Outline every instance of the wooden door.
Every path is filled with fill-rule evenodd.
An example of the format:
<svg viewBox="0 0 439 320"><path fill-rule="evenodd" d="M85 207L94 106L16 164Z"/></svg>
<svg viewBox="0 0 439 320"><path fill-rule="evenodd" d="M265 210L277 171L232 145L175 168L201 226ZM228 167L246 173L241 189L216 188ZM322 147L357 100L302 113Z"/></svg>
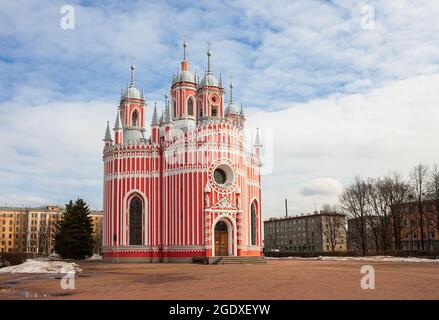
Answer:
<svg viewBox="0 0 439 320"><path fill-rule="evenodd" d="M215 256L227 256L228 254L228 236L227 231L216 231L215 234Z"/></svg>

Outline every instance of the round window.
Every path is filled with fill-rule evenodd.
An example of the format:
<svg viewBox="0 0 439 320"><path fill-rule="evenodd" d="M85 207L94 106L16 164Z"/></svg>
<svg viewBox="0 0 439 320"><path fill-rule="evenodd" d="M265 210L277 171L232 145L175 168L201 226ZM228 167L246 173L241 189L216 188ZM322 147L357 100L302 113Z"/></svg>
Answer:
<svg viewBox="0 0 439 320"><path fill-rule="evenodd" d="M223 188L227 188L231 186L233 184L234 180L234 175L233 171L230 166L229 166L225 164L221 164L214 169L213 174L213 179L216 184Z"/></svg>
<svg viewBox="0 0 439 320"><path fill-rule="evenodd" d="M224 185L226 182L226 178L227 178L226 174L222 169L218 168L214 170L214 178L215 182L221 185Z"/></svg>

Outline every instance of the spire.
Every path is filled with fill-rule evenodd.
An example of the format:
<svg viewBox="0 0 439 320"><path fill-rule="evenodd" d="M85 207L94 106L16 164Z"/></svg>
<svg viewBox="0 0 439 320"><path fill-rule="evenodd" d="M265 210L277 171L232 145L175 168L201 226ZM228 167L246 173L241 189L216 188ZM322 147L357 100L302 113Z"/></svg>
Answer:
<svg viewBox="0 0 439 320"><path fill-rule="evenodd" d="M117 115L115 123L115 127L114 128L115 130L122 129L122 121L120 115L120 111L118 108Z"/></svg>
<svg viewBox="0 0 439 320"><path fill-rule="evenodd" d="M120 100L122 101L124 98L124 91L125 90L121 89L121 93Z"/></svg>
<svg viewBox="0 0 439 320"><path fill-rule="evenodd" d="M170 114L169 105L168 95L166 93L165 98L165 107L163 121L165 123L169 123L171 122L171 118Z"/></svg>
<svg viewBox="0 0 439 320"><path fill-rule="evenodd" d="M209 47L207 51L208 63L207 69L207 73L205 73L209 75L212 74L211 57L211 51L210 44L209 42Z"/></svg>
<svg viewBox="0 0 439 320"><path fill-rule="evenodd" d="M105 136L103 140L103 141L107 142L108 141L112 141L111 133L110 130L109 121L107 121L107 124Z"/></svg>
<svg viewBox="0 0 439 320"><path fill-rule="evenodd" d="M135 87L134 74L135 66L133 63L130 68L131 70L131 76L130 83L129 87Z"/></svg>
<svg viewBox="0 0 439 320"><path fill-rule="evenodd" d="M154 126L159 125L158 119L157 116L157 106L155 101L154 105L154 109L153 114L152 121L151 125Z"/></svg>
<svg viewBox="0 0 439 320"><path fill-rule="evenodd" d="M262 146L260 141L260 137L259 128L257 128L256 136L254 146L256 147L260 147Z"/></svg>
<svg viewBox="0 0 439 320"><path fill-rule="evenodd" d="M140 98L142 99L140 100L145 100L144 89L142 88L141 94Z"/></svg>
<svg viewBox="0 0 439 320"><path fill-rule="evenodd" d="M199 84L197 83L199 83L199 79L198 70L199 69L195 68L194 79L195 83Z"/></svg>
<svg viewBox="0 0 439 320"><path fill-rule="evenodd" d="M186 61L187 59L187 43L185 40L183 43L183 54L184 52L183 57L183 61Z"/></svg>
<svg viewBox="0 0 439 320"><path fill-rule="evenodd" d="M233 84L231 79L230 84L230 93L229 104L232 104L234 102L233 99Z"/></svg>
<svg viewBox="0 0 439 320"><path fill-rule="evenodd" d="M223 87L222 80L222 75L220 71L219 87L220 85L221 89Z"/></svg>
<svg viewBox="0 0 439 320"><path fill-rule="evenodd" d="M243 118L244 116L243 106L241 102L240 107L240 114Z"/></svg>

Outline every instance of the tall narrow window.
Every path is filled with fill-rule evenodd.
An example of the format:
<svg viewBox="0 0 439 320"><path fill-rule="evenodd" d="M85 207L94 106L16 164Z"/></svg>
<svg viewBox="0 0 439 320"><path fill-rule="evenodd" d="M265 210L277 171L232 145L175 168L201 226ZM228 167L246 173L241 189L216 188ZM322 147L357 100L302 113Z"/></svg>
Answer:
<svg viewBox="0 0 439 320"><path fill-rule="evenodd" d="M187 104L188 111L188 115L192 116L194 115L193 110L194 112L193 108L194 110L193 105L193 100L194 99L190 98L188 100L188 106Z"/></svg>
<svg viewBox="0 0 439 320"><path fill-rule="evenodd" d="M251 207L251 245L256 245L256 209L255 202L252 202Z"/></svg>
<svg viewBox="0 0 439 320"><path fill-rule="evenodd" d="M135 196L130 202L129 209L129 245L142 245L142 202L139 197Z"/></svg>
<svg viewBox="0 0 439 320"><path fill-rule="evenodd" d="M217 108L216 107L212 107L212 117L216 117L217 115Z"/></svg>
<svg viewBox="0 0 439 320"><path fill-rule="evenodd" d="M135 110L132 115L132 126L137 127L138 125L138 114L137 110Z"/></svg>
<svg viewBox="0 0 439 320"><path fill-rule="evenodd" d="M173 118L176 118L177 116L177 109L176 102L174 99L173 104Z"/></svg>

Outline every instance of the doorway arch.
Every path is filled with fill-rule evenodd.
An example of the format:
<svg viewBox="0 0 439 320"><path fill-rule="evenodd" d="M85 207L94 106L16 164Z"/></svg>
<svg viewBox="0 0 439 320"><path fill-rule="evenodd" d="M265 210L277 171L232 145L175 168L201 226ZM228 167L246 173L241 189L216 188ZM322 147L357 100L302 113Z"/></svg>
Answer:
<svg viewBox="0 0 439 320"><path fill-rule="evenodd" d="M215 235L214 236L215 246L214 244L215 252L215 256L228 256L229 254L229 232L227 224L222 220L220 220L215 224L214 231Z"/></svg>

